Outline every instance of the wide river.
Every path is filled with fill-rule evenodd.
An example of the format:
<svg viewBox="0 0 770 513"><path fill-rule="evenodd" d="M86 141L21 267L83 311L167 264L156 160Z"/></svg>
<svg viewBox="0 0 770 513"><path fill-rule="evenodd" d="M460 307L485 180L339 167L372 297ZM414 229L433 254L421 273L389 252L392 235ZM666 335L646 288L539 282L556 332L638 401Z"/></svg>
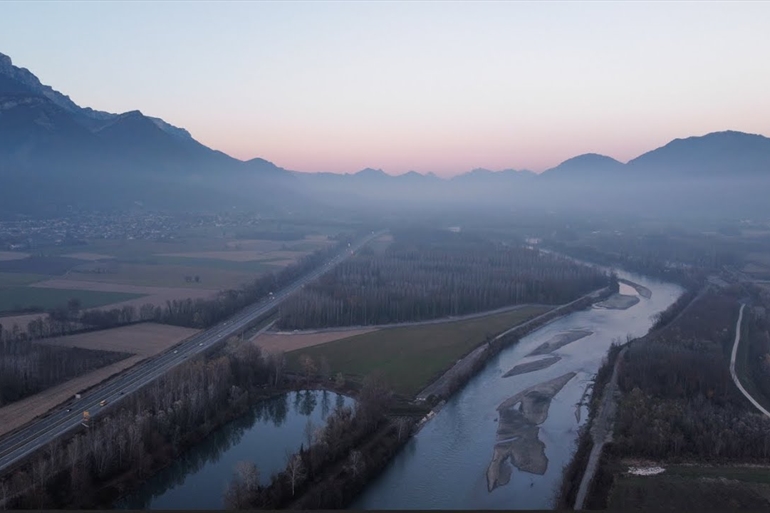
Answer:
<svg viewBox="0 0 770 513"><path fill-rule="evenodd" d="M431 419L352 505L356 509L551 509L563 470L575 450L579 426L586 421L587 408L579 403L613 340L645 335L653 323L651 317L665 309L683 292L680 287L621 271L618 275L651 290L650 298L641 297L631 286L620 285L627 303L639 302L624 310L595 307L557 319L532 333L496 357ZM137 492L115 505L120 509L222 509L222 496L238 461L255 461L264 484L272 474L285 467L287 451L296 452L302 442L308 418L318 427L337 404L353 405L353 400L333 393L313 391L288 394L256 405L250 413L220 429L152 479ZM551 364L545 368L503 377L516 365L538 361ZM528 399L513 398L522 391ZM535 392L526 389L541 384Z"/></svg>
<svg viewBox="0 0 770 513"><path fill-rule="evenodd" d="M619 276L648 288L652 293L649 298L639 297L639 302L624 310L595 307L557 319L525 337L496 357L439 411L393 460L387 468L352 505L352 509L552 509L564 468L575 451L579 427L586 421L588 407L578 405L613 341L647 334L653 322L651 317L667 308L683 291L680 287L626 272L618 272ZM540 360L555 362L543 369L505 377L505 373L520 364ZM518 398L502 403L528 388L550 382L529 395L529 407ZM633 288L621 284L621 294L638 296ZM488 473L494 457L495 463L491 487Z"/></svg>
<svg viewBox="0 0 770 513"><path fill-rule="evenodd" d="M185 453L181 458L152 478L138 491L115 505L117 509L224 509L223 493L232 477L234 468L239 461L254 462L259 470L261 484L268 484L271 475L285 468L287 452L292 454L298 451L305 438L305 429L309 418L317 428L324 424L325 419L337 405L352 406L355 402L347 397L330 392L312 391L290 393L258 404L246 415L228 424L208 437L200 444Z"/></svg>

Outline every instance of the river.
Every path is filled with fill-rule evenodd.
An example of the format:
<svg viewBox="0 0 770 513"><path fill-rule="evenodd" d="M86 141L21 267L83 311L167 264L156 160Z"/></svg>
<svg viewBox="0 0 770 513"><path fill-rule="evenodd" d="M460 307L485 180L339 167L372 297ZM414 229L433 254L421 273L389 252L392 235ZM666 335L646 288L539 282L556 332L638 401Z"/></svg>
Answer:
<svg viewBox="0 0 770 513"><path fill-rule="evenodd" d="M653 294L648 298L639 296L634 288L621 283L621 295L638 297L638 302L623 310L597 306L557 319L525 337L496 357L439 411L394 459L385 470L352 505L352 509L552 509L565 466L575 451L579 427L586 421L587 409L583 396L613 341L646 335L653 322L652 316L664 310L682 294L681 287L619 270L618 276L646 287ZM516 365L541 360L550 365L538 370L523 368L504 378ZM625 297L626 306L637 300Z"/></svg>
<svg viewBox="0 0 770 513"><path fill-rule="evenodd" d="M236 464L240 461L254 462L260 472L260 480L263 485L269 483L271 475L286 467L286 453L296 453L305 439L305 428L309 418L317 428L321 426L330 412L337 406L353 406L353 399L334 393L322 391L304 391L289 393L257 404L248 413L213 433L201 443L189 450L173 464L154 476L137 491L116 504L115 509L224 509L223 493L232 476Z"/></svg>

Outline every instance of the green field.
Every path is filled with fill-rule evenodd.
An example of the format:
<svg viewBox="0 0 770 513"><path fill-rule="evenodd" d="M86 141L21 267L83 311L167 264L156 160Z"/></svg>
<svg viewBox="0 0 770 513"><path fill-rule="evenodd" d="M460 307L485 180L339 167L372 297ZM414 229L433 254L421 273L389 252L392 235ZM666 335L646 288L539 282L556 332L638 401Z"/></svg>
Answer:
<svg viewBox="0 0 770 513"><path fill-rule="evenodd" d="M608 509L613 510L698 511L715 509L727 511L738 509L754 508L767 511L770 506L770 469L753 467L712 467L679 465L666 468L666 472L653 476L635 476L622 473L617 474L609 496Z"/></svg>
<svg viewBox="0 0 770 513"><path fill-rule="evenodd" d="M158 265L185 266L193 268L210 269L216 269L241 272L245 272L257 274L278 270L281 268L263 261L254 260L250 261L231 261L222 259L178 256L153 256L145 259L140 259L131 263Z"/></svg>
<svg viewBox="0 0 770 513"><path fill-rule="evenodd" d="M489 336L493 336L530 318L548 311L548 307L531 307L495 315L463 321L412 327L385 329L291 352L287 356L289 368L295 372L299 372L299 357L308 353L317 363L323 357L327 358L333 373L340 372L358 381L374 371L382 371L396 392L411 397L415 395L459 359L481 343Z"/></svg>
<svg viewBox="0 0 770 513"><path fill-rule="evenodd" d="M27 285L52 278L47 275L4 272L0 272L0 289L11 287L15 287Z"/></svg>
<svg viewBox="0 0 770 513"><path fill-rule="evenodd" d="M113 292L107 292L29 287L10 287L0 289L0 312L9 312L32 307L39 307L47 309L65 305L69 299L76 298L80 300L82 308L92 308L137 298L144 295Z"/></svg>
<svg viewBox="0 0 770 513"><path fill-rule="evenodd" d="M132 264L120 264L114 272L104 273L72 272L66 278L72 280L145 286L216 290L217 289L232 289L255 279L258 274L252 273L231 271L219 269L211 269L179 266L146 265ZM196 283L185 281L185 276L194 276L199 275L200 281Z"/></svg>

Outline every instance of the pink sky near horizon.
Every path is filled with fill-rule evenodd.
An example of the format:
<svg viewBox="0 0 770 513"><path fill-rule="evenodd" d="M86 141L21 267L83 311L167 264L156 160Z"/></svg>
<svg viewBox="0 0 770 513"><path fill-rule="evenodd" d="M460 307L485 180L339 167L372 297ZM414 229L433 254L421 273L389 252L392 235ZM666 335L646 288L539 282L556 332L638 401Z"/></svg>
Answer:
<svg viewBox="0 0 770 513"><path fill-rule="evenodd" d="M111 112L138 110L186 129L201 143L244 160L261 157L289 170L352 173L369 166L396 175L412 170L449 177L476 168L543 171L582 153L600 153L624 162L679 138L729 130L770 135L770 69L764 62L770 53L770 2L205 2L0 2L0 51L81 105Z"/></svg>

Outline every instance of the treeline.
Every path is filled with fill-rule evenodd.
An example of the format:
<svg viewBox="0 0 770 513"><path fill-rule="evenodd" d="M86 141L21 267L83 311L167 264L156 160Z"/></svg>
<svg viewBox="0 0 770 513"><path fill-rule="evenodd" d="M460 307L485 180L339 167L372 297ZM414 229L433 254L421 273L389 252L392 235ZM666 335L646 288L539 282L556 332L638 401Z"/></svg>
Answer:
<svg viewBox="0 0 770 513"><path fill-rule="evenodd" d="M268 485L260 487L258 470L252 462L241 462L237 467L234 476L225 493L225 502L228 509L329 509L346 507L370 479L384 467L401 444L407 441L414 423L413 418L403 417L390 421L386 416L392 400L392 393L381 378L376 374L365 379L355 408L338 406L327 419L325 426L316 428L309 422L305 430L306 441L296 454L287 454L287 464L284 470L272 476Z"/></svg>
<svg viewBox="0 0 770 513"><path fill-rule="evenodd" d="M712 461L756 460L770 457L770 421L756 411L741 394L730 378L729 365L735 326L739 308L738 300L723 292L709 292L696 302L674 325L640 343L633 343L628 349L622 362L619 385L624 394L618 410L614 451L624 457L639 457L660 460L666 459Z"/></svg>
<svg viewBox="0 0 770 513"><path fill-rule="evenodd" d="M350 325L368 325L416 321L468 314L522 303L562 304L608 284L609 278L598 270L577 264L562 258L521 247L496 243L475 234L423 229L406 229L393 232L394 241L384 252L378 253L366 248L281 305L279 327L285 329L300 329Z"/></svg>
<svg viewBox="0 0 770 513"><path fill-rule="evenodd" d="M608 248L602 244L596 247L583 243L576 243L568 244L560 241L548 240L546 246L557 252L582 260L605 266L615 267L616 266L626 270L680 284L688 290L697 288L697 284L704 280L705 274L701 267L694 264L688 264L684 266L677 266L668 258L673 258L664 252L652 251L648 248L640 252L632 252L613 247ZM706 260L708 267L717 266L722 259ZM732 258L723 260L732 262Z"/></svg>
<svg viewBox="0 0 770 513"><path fill-rule="evenodd" d="M130 354L116 352L78 348L62 347L32 343L7 336L0 325L0 407L12 402L17 401L94 370L127 358Z"/></svg>
<svg viewBox="0 0 770 513"><path fill-rule="evenodd" d="M198 442L216 428L247 411L256 398L264 395L266 385L280 381L282 369L281 360L264 357L255 345L239 344L224 354L207 360L202 356L191 359L124 400L115 412L91 421L91 426L62 441L57 439L32 457L26 465L0 481L0 501L7 497L6 507L12 509L46 508L55 509L66 507L84 508L109 506L120 494L122 489L139 483L153 472L177 458L184 449Z"/></svg>

